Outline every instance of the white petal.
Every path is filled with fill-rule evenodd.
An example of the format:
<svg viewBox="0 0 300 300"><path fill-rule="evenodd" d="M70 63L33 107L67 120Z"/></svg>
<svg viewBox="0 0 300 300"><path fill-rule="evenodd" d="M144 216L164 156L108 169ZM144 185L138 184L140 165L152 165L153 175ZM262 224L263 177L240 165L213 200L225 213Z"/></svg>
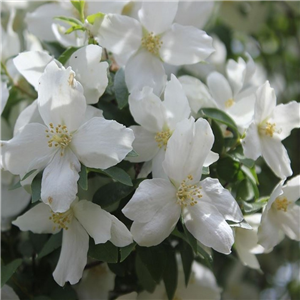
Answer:
<svg viewBox="0 0 300 300"><path fill-rule="evenodd" d="M164 170L171 180L179 184L181 183L183 179L186 179L188 175L192 175L194 178L193 182L197 182L200 180L202 173L202 167L206 158L209 153L214 141L214 137L209 124L206 120L200 118L195 123L192 117L183 121L178 123L174 132L170 138L167 145L165 160L163 164Z"/></svg>
<svg viewBox="0 0 300 300"><path fill-rule="evenodd" d="M128 153L132 150L132 144L134 137L132 130L114 121L95 117L81 126L73 136L71 147L81 162L88 167L105 169L114 165L123 160Z"/></svg>
<svg viewBox="0 0 300 300"><path fill-rule="evenodd" d="M112 222L111 233L111 237L110 241L116 246L119 247L123 247L133 243L133 239L132 235L125 225L114 216L112 215L110 215L111 220Z"/></svg>
<svg viewBox="0 0 300 300"><path fill-rule="evenodd" d="M147 178L147 176L151 173L152 167L152 161L147 161L149 162L145 162L142 167L139 173L137 178Z"/></svg>
<svg viewBox="0 0 300 300"><path fill-rule="evenodd" d="M212 38L203 31L191 26L184 26L177 24L173 24L169 30L162 35L161 39L163 43L161 47L159 52L161 57L163 61L172 65L193 64L204 60L215 51L212 45Z"/></svg>
<svg viewBox="0 0 300 300"><path fill-rule="evenodd" d="M171 2L142 2L142 7L138 12L138 16L142 24L147 30L148 32L152 32L156 35L160 34L167 30L172 24L176 14L178 6L178 4L175 0Z"/></svg>
<svg viewBox="0 0 300 300"><path fill-rule="evenodd" d="M10 286L6 284L5 283L1 289L1 298L6 300L19 300L20 298L18 296Z"/></svg>
<svg viewBox="0 0 300 300"><path fill-rule="evenodd" d="M168 179L168 177L164 170L163 165L163 163L165 159L165 153L166 153L164 148L160 148L158 152L155 156L152 161L152 177L155 178L161 178Z"/></svg>
<svg viewBox="0 0 300 300"><path fill-rule="evenodd" d="M167 82L164 94L164 98L163 105L166 107L168 123L171 129L175 129L176 124L184 119L189 118L191 111L187 98L180 83L176 77L171 73L171 80Z"/></svg>
<svg viewBox="0 0 300 300"><path fill-rule="evenodd" d="M204 167L208 167L209 166L215 162L219 159L219 154L218 154L214 152L210 151L205 159L204 163L203 164Z"/></svg>
<svg viewBox="0 0 300 300"><path fill-rule="evenodd" d="M255 106L255 112L254 116L257 123L260 123L265 120L269 118L273 111L276 105L276 96L273 88L271 88L269 83L267 80L266 83L259 87L256 93L256 98L257 98Z"/></svg>
<svg viewBox="0 0 300 300"><path fill-rule="evenodd" d="M228 60L226 67L226 73L231 86L233 87L233 95L237 95L240 90L242 89L244 82L246 74L246 64L244 60L240 57L239 56L238 62L235 61L231 59Z"/></svg>
<svg viewBox="0 0 300 300"><path fill-rule="evenodd" d="M174 186L167 180L163 179L154 179L150 180L145 180L141 183L133 196L126 206L122 210L123 214L128 218L134 221L142 223L147 222L154 218L155 214L163 209L169 203L176 204L176 190Z"/></svg>
<svg viewBox="0 0 300 300"><path fill-rule="evenodd" d="M43 203L39 203L31 209L26 212L26 213L19 217L14 221L12 223L20 228L20 230L25 231L31 230L34 233L53 233L58 230L54 230L54 224L49 218L51 217L52 213L51 208Z"/></svg>
<svg viewBox="0 0 300 300"><path fill-rule="evenodd" d="M37 123L44 124L44 123L39 113L38 108L38 104L36 99L35 101L24 109L19 115L14 127L14 135L15 135L21 130L25 127L24 126L30 123Z"/></svg>
<svg viewBox="0 0 300 300"><path fill-rule="evenodd" d="M49 62L50 63L53 59L53 57L48 54L46 53L48 52L33 51L29 51L27 52L23 52L13 59L13 62L16 68L35 89L36 90L38 90L39 82L39 80L45 69Z"/></svg>
<svg viewBox="0 0 300 300"><path fill-rule="evenodd" d="M98 40L99 44L115 54L125 56L125 62L137 51L141 44L142 34L142 27L140 23L136 20L127 16L120 15L116 14L107 14L104 18L99 31Z"/></svg>
<svg viewBox="0 0 300 300"><path fill-rule="evenodd" d="M184 222L187 228L193 235L199 241L206 246L211 247L215 250L222 253L227 254L231 253L231 247L234 241L233 233L230 227L226 222L224 218L214 206L215 205L200 200L197 204L192 207L187 208L184 213Z"/></svg>
<svg viewBox="0 0 300 300"><path fill-rule="evenodd" d="M273 119L276 125L276 130L279 130L278 134L281 140L282 140L289 136L291 132L292 129L300 127L300 103L298 103L294 101L293 101L286 104L280 104L274 108L273 113L272 119Z"/></svg>
<svg viewBox="0 0 300 300"><path fill-rule="evenodd" d="M253 122L250 126L246 132L246 136L242 141L242 145L244 152L245 156L254 160L256 160L262 153L262 151L260 143L260 134L259 136L257 125Z"/></svg>
<svg viewBox="0 0 300 300"><path fill-rule="evenodd" d="M120 1L112 1L108 2L104 1L99 2L89 1L90 2L86 3L87 15L89 15L93 14L97 12L101 12L105 14L111 13L122 14L122 11L125 5L128 4L129 0L124 0Z"/></svg>
<svg viewBox="0 0 300 300"><path fill-rule="evenodd" d="M14 174L25 174L30 171L34 169L41 169L45 167L49 162L52 158L53 152L48 146L48 141L45 130L48 128L44 126L45 125L34 123L25 126L21 132L17 134L14 138L7 142L2 142L2 146L1 151L2 151L3 167L9 171Z"/></svg>
<svg viewBox="0 0 300 300"><path fill-rule="evenodd" d="M155 133L161 131L166 121L167 116L166 114L166 110L160 98L153 93L153 89L148 87L144 87L141 91L135 91L129 95L129 105L130 111L135 121L148 131Z"/></svg>
<svg viewBox="0 0 300 300"><path fill-rule="evenodd" d="M260 266L255 254L253 254L241 244L238 244L236 241L235 247L239 257L243 264L250 267L251 268L256 269L260 269Z"/></svg>
<svg viewBox="0 0 300 300"><path fill-rule="evenodd" d="M46 125L53 123L55 127L59 124L66 125L69 132L76 130L81 125L84 118L84 114L86 109L86 102L83 93L82 87L74 78L74 73L70 68L66 69L63 67L59 68L54 61L47 65L44 74L40 77L38 93L38 105L40 114Z"/></svg>
<svg viewBox="0 0 300 300"><path fill-rule="evenodd" d="M294 177L285 183L287 184L283 186L282 191L283 189L283 194L288 200L293 202L297 201L300 197L300 175Z"/></svg>
<svg viewBox="0 0 300 300"><path fill-rule="evenodd" d="M208 198L210 199L210 203L213 204L224 217L225 219L230 220L236 222L240 222L244 219L241 211L237 203L231 194L227 189L223 188L219 181L219 180L211 178L207 178L199 183L202 187L202 191L207 195L202 198L205 200Z"/></svg>
<svg viewBox="0 0 300 300"><path fill-rule="evenodd" d="M140 126L131 126L130 129L132 129L134 134L135 138L132 145L133 149L138 155L137 157L130 157L126 159L130 161L131 162L143 162L151 160L157 153L159 149L158 146L157 142L155 140L155 134L147 130Z"/></svg>
<svg viewBox="0 0 300 300"><path fill-rule="evenodd" d="M130 93L135 90L140 90L146 86L152 87L155 94L160 95L164 87L166 80L166 76L163 65L159 58L153 55L149 52L145 50L141 49L134 55L129 59L125 67L125 78L128 89ZM136 75L139 74L139 76Z"/></svg>
<svg viewBox="0 0 300 300"><path fill-rule="evenodd" d="M234 100L233 98L233 94L230 86L226 78L221 74L217 72L213 72L208 76L207 81L207 85L212 96L218 105L221 109L225 110L226 106L225 105L226 101L231 99Z"/></svg>
<svg viewBox="0 0 300 300"><path fill-rule="evenodd" d="M102 52L102 47L94 45L89 45L81 48L72 54L70 58L68 63L72 68L75 71L77 80L81 83L84 89L84 95L86 98L88 104L93 104L98 102L99 98L104 92L107 86L108 82L107 72L108 66L108 62L101 62Z"/></svg>
<svg viewBox="0 0 300 300"><path fill-rule="evenodd" d="M287 151L283 145L281 143L279 139L271 138L273 137L264 136L260 139L261 143L262 155L268 165L275 174L277 176L282 179L287 177L293 174L290 164L290 160Z"/></svg>
<svg viewBox="0 0 300 300"><path fill-rule="evenodd" d="M5 107L9 96L9 92L7 87L7 83L1 81L1 115Z"/></svg>
<svg viewBox="0 0 300 300"><path fill-rule="evenodd" d="M84 119L83 124L90 120L91 119L95 117L103 117L103 113L102 110L99 109L93 106L89 105L87 105L85 113L85 115Z"/></svg>
<svg viewBox="0 0 300 300"><path fill-rule="evenodd" d="M73 211L75 216L83 227L88 233L95 241L95 244L107 242L111 237L111 232L110 234L112 223L109 215L103 210L102 210L100 206L86 200L80 200L72 206Z"/></svg>
<svg viewBox="0 0 300 300"><path fill-rule="evenodd" d="M280 226L283 231L290 239L300 241L300 208L298 205L294 205L291 209L286 212L282 211L277 211L278 217L278 221L280 222Z"/></svg>
<svg viewBox="0 0 300 300"><path fill-rule="evenodd" d="M68 230L63 230L63 235L62 246L60 256L56 268L53 273L53 276L55 280L60 286L64 286L65 282L70 282L70 284L75 284L81 279L83 271L87 261L87 255L89 244L89 238L87 233L76 219L72 219L74 220L69 224Z"/></svg>
<svg viewBox="0 0 300 300"><path fill-rule="evenodd" d="M156 213L150 221L146 223L144 221L143 223L135 222L132 225L131 230L134 240L141 246L154 246L160 244L163 240L169 236L174 229L179 219L181 210L175 199L173 201L169 201L158 211Z"/></svg>
<svg viewBox="0 0 300 300"><path fill-rule="evenodd" d="M67 149L61 157L61 150L57 150L57 151L49 165L45 169L43 173L41 189L41 197L44 203L49 204L54 212L63 212L67 211L70 207L71 203L75 200L77 192L77 182L79 178L78 172L80 171L80 164L77 158L71 150Z"/></svg>

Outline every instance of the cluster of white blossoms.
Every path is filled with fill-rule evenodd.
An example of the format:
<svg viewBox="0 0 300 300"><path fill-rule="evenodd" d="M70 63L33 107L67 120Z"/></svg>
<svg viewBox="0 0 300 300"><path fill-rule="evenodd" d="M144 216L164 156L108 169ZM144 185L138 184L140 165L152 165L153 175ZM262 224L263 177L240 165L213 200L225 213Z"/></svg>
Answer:
<svg viewBox="0 0 300 300"><path fill-rule="evenodd" d="M62 286L67 282L73 285L80 281L87 263L90 236L97 245L109 241L117 247L124 247L134 243L143 247L157 246L170 236L192 237L198 246L210 252L210 248L224 254L231 254L233 244L243 264L256 269L260 268L255 254L270 252L286 235L291 239L300 241L300 208L296 202L300 196L300 174L286 181L293 174L288 153L281 141L290 135L292 129L300 127L300 104L295 101L277 105L275 93L268 81L257 84L253 79L257 67L248 53L246 62L241 56L237 61L230 59L226 65L226 76L213 70L206 78L206 84L191 76L177 76L166 72L169 65L180 66L203 62L214 52L213 39L195 25L192 17L183 19L182 12L188 15L203 4L195 2L190 5L176 2L150 2L134 3L135 7L126 5L128 1L108 3L75 1L43 4L25 17L29 31L42 41L58 41L65 47L74 46L63 63L44 50L29 48L13 58L13 65L32 87L31 92L37 92L37 98L20 112L14 124L13 137L2 135L1 146L1 165L6 187L20 178L20 184L28 188L37 176L41 176L40 202L28 206L29 196L22 188L2 193L2 230L8 230L10 221L22 231L53 234L63 231L60 256L53 274L55 281ZM261 156L280 181L268 199L261 203L262 213L246 213L241 201L236 200L236 193L219 178L217 173L209 174L210 168L238 146L243 153L243 159L254 160ZM81 171L88 169L88 173L103 172L125 160L138 171L131 176L141 181L130 199L121 208L126 225L113 214L114 210L106 210L89 199L81 198L78 187ZM128 108L132 121L128 127L108 117L98 104L105 103L118 110L116 102L101 98L110 87L115 69L124 70L124 85L128 91ZM219 299L221 290L217 286L213 275L209 273L206 287L201 284L204 298ZM223 145L222 151L211 151L218 138L212 126L218 119L222 123L219 127L223 140L235 138L235 144ZM1 84L3 110L14 82ZM203 279L203 271L194 261L193 269ZM185 286L177 289L178 297L185 297ZM157 297L164 293L161 283L155 291ZM243 169L253 180L252 168ZM144 291L141 295L132 294L132 299L143 299ZM7 31L6 40L16 38ZM71 23L73 30L67 31Z"/></svg>

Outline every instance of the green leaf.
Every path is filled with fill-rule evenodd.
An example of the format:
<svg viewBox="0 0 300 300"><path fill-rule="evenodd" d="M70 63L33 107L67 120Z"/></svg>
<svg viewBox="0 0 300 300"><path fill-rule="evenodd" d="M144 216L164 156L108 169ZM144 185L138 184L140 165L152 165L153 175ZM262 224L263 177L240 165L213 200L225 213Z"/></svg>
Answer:
<svg viewBox="0 0 300 300"><path fill-rule="evenodd" d="M13 275L22 263L22 259L17 259L4 266L1 266L1 289L3 286Z"/></svg>
<svg viewBox="0 0 300 300"><path fill-rule="evenodd" d="M138 280L145 290L151 293L155 290L156 284L156 283L153 279L147 267L142 261L139 254L137 253L135 261L135 267L136 273Z"/></svg>
<svg viewBox="0 0 300 300"><path fill-rule="evenodd" d="M243 153L243 149L242 146L238 146L233 150L229 152L228 151L228 155L234 159L235 160L241 163L247 167L250 168L252 168L255 164L254 160L250 159L245 157Z"/></svg>
<svg viewBox="0 0 300 300"><path fill-rule="evenodd" d="M89 23L93 25L96 21L101 21L98 23L102 22L103 19L105 15L105 14L100 12L98 13L87 16L87 18L86 18Z"/></svg>
<svg viewBox="0 0 300 300"><path fill-rule="evenodd" d="M221 154L222 154L224 146L224 139L222 131L218 124L213 120L212 119L211 126L212 130L215 138L213 146L211 150L216 153Z"/></svg>
<svg viewBox="0 0 300 300"><path fill-rule="evenodd" d="M86 31L86 28L81 25L75 25L77 26L73 26L66 30L64 34L69 34L75 31L79 31L78 30L82 31Z"/></svg>
<svg viewBox="0 0 300 300"><path fill-rule="evenodd" d="M18 182L17 182L13 185L9 187L9 190L12 190L22 187L22 186L19 180Z"/></svg>
<svg viewBox="0 0 300 300"><path fill-rule="evenodd" d="M253 191L253 186L251 182L248 178L246 178L240 182L237 188L236 200L241 201L239 200L248 201L254 198L255 196L254 189Z"/></svg>
<svg viewBox="0 0 300 300"><path fill-rule="evenodd" d="M109 263L117 263L118 261L118 248L115 246L110 242L109 241L103 244L99 244L95 245L94 240L90 239L89 249L88 254L90 257L100 261L103 261Z"/></svg>
<svg viewBox="0 0 300 300"><path fill-rule="evenodd" d="M66 63L69 59L73 53L79 49L78 47L71 47L67 48L58 58L58 60L61 64L65 65Z"/></svg>
<svg viewBox="0 0 300 300"><path fill-rule="evenodd" d="M125 76L123 68L120 68L117 72L114 79L114 88L115 94L119 109L121 109L128 105L128 98L129 94L125 80Z"/></svg>
<svg viewBox="0 0 300 300"><path fill-rule="evenodd" d="M57 59L65 50L66 49L57 42L42 41L43 47L43 48L53 55Z"/></svg>
<svg viewBox="0 0 300 300"><path fill-rule="evenodd" d="M233 132L234 137L238 139L239 135L237 127L234 121L224 112L218 109L214 108L203 108L198 112L204 114L204 116L205 116L223 124L227 125Z"/></svg>
<svg viewBox="0 0 300 300"><path fill-rule="evenodd" d="M41 172L34 178L31 184L32 198L32 203L34 203L40 200L41 198L41 186L42 176L42 172Z"/></svg>
<svg viewBox="0 0 300 300"><path fill-rule="evenodd" d="M84 26L84 24L77 19L72 17L71 17L57 16L59 17L54 17L55 20L59 20L64 22L72 26L76 26L81 25L79 26Z"/></svg>
<svg viewBox="0 0 300 300"><path fill-rule="evenodd" d="M103 208L105 208L120 201L133 192L135 188L136 187L132 186L125 185L119 182L111 182L99 188L95 193L93 197L93 202L99 205Z"/></svg>
<svg viewBox="0 0 300 300"><path fill-rule="evenodd" d="M75 7L79 14L81 20L84 24L85 17L84 17L85 1L78 0L74 0L72 1L71 2L74 7Z"/></svg>
<svg viewBox="0 0 300 300"><path fill-rule="evenodd" d="M78 182L79 186L84 190L88 190L88 174L86 166L85 167L82 163L81 166L81 171L79 173L79 177L80 175Z"/></svg>
<svg viewBox="0 0 300 300"><path fill-rule="evenodd" d="M25 174L25 176L19 181L22 181L26 179L36 171L36 169L34 169L29 172Z"/></svg>
<svg viewBox="0 0 300 300"><path fill-rule="evenodd" d="M135 157L140 156L133 150L132 150L125 156L128 157Z"/></svg>
<svg viewBox="0 0 300 300"><path fill-rule="evenodd" d="M177 267L176 254L172 247L168 253L166 261L166 266L164 270L163 276L163 280L168 298L169 300L173 300L176 291L178 278L178 271Z"/></svg>
<svg viewBox="0 0 300 300"><path fill-rule="evenodd" d="M87 168L88 172L94 172L103 174L125 185L132 186L132 181L130 177L123 169L116 167L110 167L112 168L104 169L106 170Z"/></svg>
<svg viewBox="0 0 300 300"><path fill-rule="evenodd" d="M54 234L52 235L45 244L42 249L38 255L39 260L40 259L51 253L55 250L62 246L62 231L58 232L60 233Z"/></svg>
<svg viewBox="0 0 300 300"><path fill-rule="evenodd" d="M135 248L136 244L134 243L133 243L129 245L121 248L119 249L120 251L120 262L123 262L130 254Z"/></svg>
<svg viewBox="0 0 300 300"><path fill-rule="evenodd" d="M192 266L192 264L194 260L194 255L193 250L189 244L183 241L180 244L179 249L180 251L183 268L184 273L185 277L185 283L187 287L189 280L191 272Z"/></svg>
<svg viewBox="0 0 300 300"><path fill-rule="evenodd" d="M240 163L227 156L218 160L217 165L217 172L220 178L226 181L227 182L236 182L244 179L244 177L243 173L240 169Z"/></svg>
<svg viewBox="0 0 300 300"><path fill-rule="evenodd" d="M266 204L262 202L253 202L249 203L249 202L242 201L242 205L243 205L242 207L245 212L246 213L248 214L256 212L262 209L262 207Z"/></svg>
<svg viewBox="0 0 300 300"><path fill-rule="evenodd" d="M203 166L202 169L202 174L205 175L209 175L210 173L209 167L207 167Z"/></svg>

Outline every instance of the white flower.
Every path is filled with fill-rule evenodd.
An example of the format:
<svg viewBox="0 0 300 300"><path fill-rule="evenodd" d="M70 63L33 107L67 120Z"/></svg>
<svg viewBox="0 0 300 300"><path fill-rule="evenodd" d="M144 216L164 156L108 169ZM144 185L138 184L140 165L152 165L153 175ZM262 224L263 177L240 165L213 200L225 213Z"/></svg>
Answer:
<svg viewBox="0 0 300 300"><path fill-rule="evenodd" d="M55 62L50 62L40 80L38 102L39 112L44 124L36 123L30 123L24 126L13 139L2 143L3 167L14 174L25 174L34 169L40 170L44 169L42 181L41 197L44 202L50 205L53 211L58 212L66 211L75 198L77 191L77 181L79 177L80 162L88 167L105 169L114 165L121 161L132 149L131 145L134 138L133 131L114 121L108 121L101 117L94 117L85 122L86 104L81 85L74 78L75 74L71 69L59 68Z"/></svg>
<svg viewBox="0 0 300 300"><path fill-rule="evenodd" d="M246 136L242 143L245 156L254 160L255 160L261 155L272 170L276 176L283 179L293 174L290 165L290 160L287 151L280 141L289 136L292 129L300 127L300 104L294 101L287 104L281 104L276 107L276 96L268 81L258 89L256 93L256 101L255 106L254 119L246 132Z"/></svg>
<svg viewBox="0 0 300 300"><path fill-rule="evenodd" d="M194 64L205 59L214 51L212 44L212 39L203 31L191 26L184 26L172 22L177 14L178 2L148 2L144 1L141 8L138 13L139 21L129 17L113 14L107 14L104 18L98 33L97 41L104 47L113 53L118 63L125 66L125 79L130 92L136 89L140 90L145 86L149 86L154 89L154 93L159 95L163 88L165 81L165 73L162 61L172 65Z"/></svg>
<svg viewBox="0 0 300 300"><path fill-rule="evenodd" d="M72 284L76 284L80 279L87 261L87 253L89 245L89 235L94 239L95 244L104 243L109 240L115 245L119 247L123 247L132 243L132 237L126 226L115 217L104 210L99 206L86 200L79 201L76 199L68 210L63 213L54 213L49 206L42 203L35 206L23 215L17 218L13 223L23 231L31 231L35 233L56 233L63 229L62 247L59 260L53 274L55 281L62 286L68 281Z"/></svg>
<svg viewBox="0 0 300 300"><path fill-rule="evenodd" d="M254 108L256 87L251 85L250 81L255 71L255 65L251 57L247 53L248 60L247 64L240 56L237 63L231 59L228 62L226 66L226 72L228 80L221 74L217 72L212 72L207 78L207 85L213 98L216 102L219 109L223 110L231 116L240 128L242 132L249 124L253 116L253 112Z"/></svg>
<svg viewBox="0 0 300 300"><path fill-rule="evenodd" d="M108 62L101 62L102 52L102 47L95 45L89 45L81 48L74 52L68 61L66 66L69 66L75 71L77 80L80 82L84 89L84 95L88 104L93 104L98 102L99 98L104 92L108 83L107 71L108 67ZM61 64L56 60L45 52L35 51L21 52L17 57L13 59L14 64L18 70L34 88L38 91L39 83L39 79L47 66L53 59L60 68Z"/></svg>
<svg viewBox="0 0 300 300"><path fill-rule="evenodd" d="M1 289L1 298L7 300L18 300L20 299L16 293L14 291L9 285L5 284Z"/></svg>
<svg viewBox="0 0 300 300"><path fill-rule="evenodd" d="M283 180L278 184L273 191L268 202L263 211L261 223L258 230L258 242L266 249L272 250L272 248L278 244L286 234L292 240L300 241L300 207L295 203L300 197L300 174L290 180L283 187Z"/></svg>
<svg viewBox="0 0 300 300"><path fill-rule="evenodd" d="M128 218L134 221L131 230L135 241L142 246L151 246L159 244L172 232L181 216L186 227L199 242L222 253L229 254L234 240L232 231L225 219L237 222L242 221L243 216L236 202L228 190L224 189L217 179L207 178L199 182L202 174L202 167L206 158L209 154L214 141L214 137L208 122L202 118L195 121L191 118L178 123L175 130L168 143L163 168L169 179L156 178L142 181L129 203L124 207L123 212Z"/></svg>
<svg viewBox="0 0 300 300"><path fill-rule="evenodd" d="M7 83L1 81L1 115L6 105L9 95L9 91L7 87Z"/></svg>
<svg viewBox="0 0 300 300"><path fill-rule="evenodd" d="M235 248L237 252L239 257L243 264L251 268L260 269L260 266L255 254L265 253L266 251L262 246L258 244L257 230L261 220L261 214L257 213L258 214L248 215L244 217L246 221L252 228L252 229L239 228L235 228Z"/></svg>

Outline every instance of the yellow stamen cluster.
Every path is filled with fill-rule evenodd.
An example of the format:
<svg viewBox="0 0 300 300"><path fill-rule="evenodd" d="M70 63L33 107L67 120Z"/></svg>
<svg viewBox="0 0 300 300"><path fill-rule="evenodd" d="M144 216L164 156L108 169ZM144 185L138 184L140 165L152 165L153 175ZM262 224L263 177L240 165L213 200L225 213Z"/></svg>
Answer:
<svg viewBox="0 0 300 300"><path fill-rule="evenodd" d="M188 184L188 181L192 181L194 176L190 175L186 178L188 179L183 180L178 190L176 195L178 199L178 203L183 209L183 207L187 207L188 205L193 206L198 203L197 200L198 200L202 197L201 192L201 186L194 185Z"/></svg>
<svg viewBox="0 0 300 300"><path fill-rule="evenodd" d="M236 102L232 99L228 99L225 103L225 107L228 108L229 108Z"/></svg>
<svg viewBox="0 0 300 300"><path fill-rule="evenodd" d="M155 36L153 32L151 32L142 38L141 46L145 48L151 53L155 55L159 55L159 51L163 42L161 41L159 36Z"/></svg>
<svg viewBox="0 0 300 300"><path fill-rule="evenodd" d="M261 124L260 124L259 128L259 132L262 134L267 135L271 137L273 137L273 135L276 131L276 133L280 133L282 131L280 130L276 130L276 125L275 123L265 122Z"/></svg>
<svg viewBox="0 0 300 300"><path fill-rule="evenodd" d="M63 229L68 230L68 224L70 224L72 220L73 216L71 210L69 210L63 213L56 213L52 212L52 216L48 218L54 223L53 230L54 231L58 226L58 229Z"/></svg>
<svg viewBox="0 0 300 300"><path fill-rule="evenodd" d="M281 210L285 212L287 211L288 206L291 202L292 201L288 201L287 198L283 197L285 198L277 197L274 203L274 204L277 210Z"/></svg>
<svg viewBox="0 0 300 300"><path fill-rule="evenodd" d="M155 140L158 144L159 149L160 148L164 147L164 150L166 150L166 148L168 141L172 134L173 133L169 130L171 129L167 129L160 132L157 132L155 136Z"/></svg>
<svg viewBox="0 0 300 300"><path fill-rule="evenodd" d="M72 140L72 134L69 133L66 126L64 125L60 125L60 124L54 128L54 126L51 122L49 126L50 129L45 130L46 132L46 137L49 138L48 142L48 146L51 147L59 147L62 149L61 154L62 157L63 155L63 151L69 144Z"/></svg>

